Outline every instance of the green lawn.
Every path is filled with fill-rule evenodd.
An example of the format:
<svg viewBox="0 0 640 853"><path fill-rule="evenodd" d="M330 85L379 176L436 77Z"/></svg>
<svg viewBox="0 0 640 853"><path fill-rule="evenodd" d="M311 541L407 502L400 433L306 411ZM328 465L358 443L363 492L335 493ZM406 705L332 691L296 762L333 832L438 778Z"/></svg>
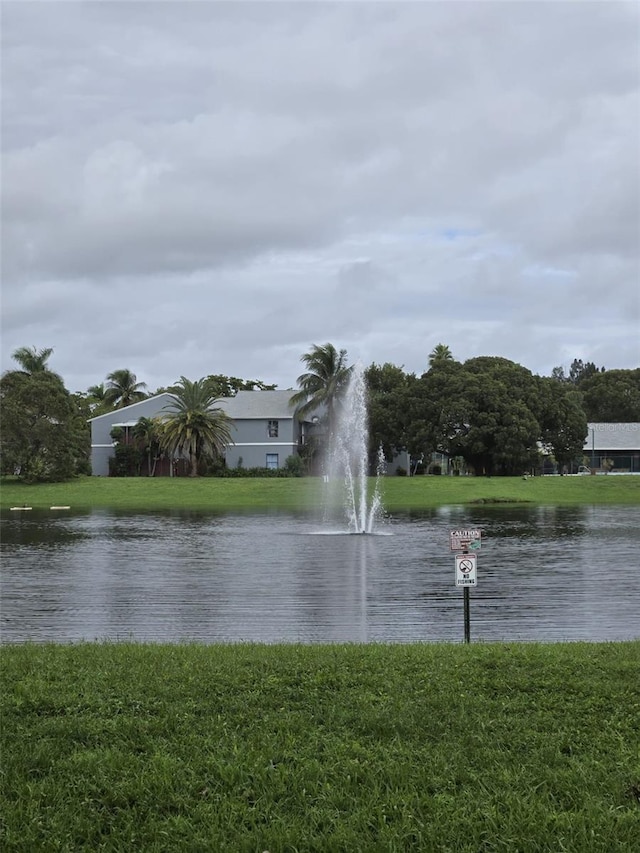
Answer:
<svg viewBox="0 0 640 853"><path fill-rule="evenodd" d="M231 510L276 508L289 509L310 509L321 503L323 483L319 478L284 479L252 478L224 479L216 478L99 478L83 477L70 482L28 486L8 478L1 481L0 504L3 508L25 505L40 509L55 505L69 505L73 508L110 507L117 509L157 509L170 508ZM567 504L640 504L640 477L611 475L582 477L492 478L422 476L413 478L389 477L383 480L384 502L388 511L425 508L448 504L519 502L554 505Z"/></svg>
<svg viewBox="0 0 640 853"><path fill-rule="evenodd" d="M450 853L570 851L593 853L638 851L640 825L640 642L602 644L449 646L441 645L232 646L97 644L2 647L2 735L1 847L2 851L271 851L328 851L446 851Z"/></svg>

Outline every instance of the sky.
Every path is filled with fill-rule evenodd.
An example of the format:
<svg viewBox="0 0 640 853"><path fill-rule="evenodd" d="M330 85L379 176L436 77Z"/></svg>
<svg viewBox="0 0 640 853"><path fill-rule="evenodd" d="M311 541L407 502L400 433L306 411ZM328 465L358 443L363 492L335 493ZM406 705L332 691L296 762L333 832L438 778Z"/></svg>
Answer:
<svg viewBox="0 0 640 853"><path fill-rule="evenodd" d="M2 1L2 371L16 367L10 356L18 346L54 347L49 364L71 391L84 391L118 368L129 368L152 389L217 373L295 388L303 354L326 341L347 350L350 362L393 364L420 375L437 343L447 344L458 361L486 355L510 358L542 376L579 358L610 369L640 367L640 8L635 2L304 2L6 2Z"/></svg>

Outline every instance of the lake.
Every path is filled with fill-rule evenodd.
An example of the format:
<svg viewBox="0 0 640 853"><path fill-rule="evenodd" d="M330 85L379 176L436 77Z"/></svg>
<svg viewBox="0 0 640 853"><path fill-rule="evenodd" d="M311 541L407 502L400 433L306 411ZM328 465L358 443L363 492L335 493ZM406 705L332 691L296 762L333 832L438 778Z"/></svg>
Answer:
<svg viewBox="0 0 640 853"><path fill-rule="evenodd" d="M478 552L478 586L470 591L471 641L623 640L640 637L640 507L509 507L449 507L392 516L377 525L375 535L348 535L308 515L287 513L235 514L180 512L129 513L98 510L83 512L55 511L3 512L1 516L2 589L1 642L105 640L229 642L461 642L463 638L463 592L454 585L454 557L449 548L449 530L479 526L483 531L482 549Z"/></svg>

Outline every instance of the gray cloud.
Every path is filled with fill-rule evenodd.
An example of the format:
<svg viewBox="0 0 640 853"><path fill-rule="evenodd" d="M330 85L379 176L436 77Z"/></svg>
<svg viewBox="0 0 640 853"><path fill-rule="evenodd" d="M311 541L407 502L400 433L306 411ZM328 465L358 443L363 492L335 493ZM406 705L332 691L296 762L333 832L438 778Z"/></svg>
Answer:
<svg viewBox="0 0 640 853"><path fill-rule="evenodd" d="M18 345L55 346L54 365L73 390L95 383L116 367L128 366L151 385L168 384L181 374L229 373L291 386L300 371L299 356L314 342L332 341L358 359L395 362L419 373L435 343L447 342L458 359L481 354L505 355L540 373L580 356L613 367L637 367L640 210L639 15L635 3L546 4L466 3L103 3L6 3L3 12L3 139L2 260L3 368Z"/></svg>

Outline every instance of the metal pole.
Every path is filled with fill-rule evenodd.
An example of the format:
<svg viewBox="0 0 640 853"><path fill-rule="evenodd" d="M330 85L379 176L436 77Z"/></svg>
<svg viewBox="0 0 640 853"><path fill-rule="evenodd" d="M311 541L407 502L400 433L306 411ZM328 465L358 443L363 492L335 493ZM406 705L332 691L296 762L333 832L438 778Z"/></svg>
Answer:
<svg viewBox="0 0 640 853"><path fill-rule="evenodd" d="M470 601L470 592L469 587L465 586L463 590L464 612L464 643L470 643L470 611L469 607Z"/></svg>

